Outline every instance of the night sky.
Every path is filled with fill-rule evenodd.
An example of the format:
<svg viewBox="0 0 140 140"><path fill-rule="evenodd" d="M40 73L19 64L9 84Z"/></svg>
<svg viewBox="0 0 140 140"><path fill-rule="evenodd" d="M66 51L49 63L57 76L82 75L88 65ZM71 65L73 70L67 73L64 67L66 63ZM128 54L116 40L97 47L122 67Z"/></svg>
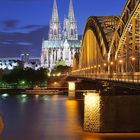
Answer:
<svg viewBox="0 0 140 140"><path fill-rule="evenodd" d="M42 38L43 38L47 39L48 33L49 24L52 12L52 10L53 0L0 0L0 58L5 57L19 57L21 53L29 53L31 57L36 57L40 56L41 50L41 46ZM79 35L82 35L83 29L86 21L88 17L92 15L95 16L100 16L115 15L119 16L121 13L125 4L126 0L73 0L74 7L75 11L75 16L77 21L78 27L78 31ZM67 16L68 12L69 0L57 0L59 15L61 22L61 27L63 23L64 16Z"/></svg>

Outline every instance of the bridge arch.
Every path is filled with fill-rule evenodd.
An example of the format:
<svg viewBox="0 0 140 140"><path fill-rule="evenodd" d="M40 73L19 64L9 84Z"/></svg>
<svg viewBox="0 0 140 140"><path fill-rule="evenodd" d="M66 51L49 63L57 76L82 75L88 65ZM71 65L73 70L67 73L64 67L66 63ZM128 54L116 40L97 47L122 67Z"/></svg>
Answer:
<svg viewBox="0 0 140 140"><path fill-rule="evenodd" d="M90 17L87 22L85 28L83 37L82 42L82 44L80 52L79 64L79 68L85 70L83 69L87 69L87 70L92 68L95 69L96 67L96 72L101 72L102 70L103 64L106 63L107 59L107 52L108 50L107 45L107 41L103 32L103 31L97 21L96 17Z"/></svg>
<svg viewBox="0 0 140 140"><path fill-rule="evenodd" d="M128 0L126 3L124 10L120 18L120 21L118 26L116 30L112 39L108 56L108 61L113 63L115 64L113 70L114 68L114 73L118 73L117 74L124 72L122 73L129 73L140 72L140 0Z"/></svg>

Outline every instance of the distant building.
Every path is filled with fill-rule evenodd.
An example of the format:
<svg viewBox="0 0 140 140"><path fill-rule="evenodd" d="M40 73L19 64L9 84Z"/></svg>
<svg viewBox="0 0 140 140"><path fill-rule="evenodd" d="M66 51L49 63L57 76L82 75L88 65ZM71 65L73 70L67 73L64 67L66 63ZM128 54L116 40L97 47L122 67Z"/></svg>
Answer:
<svg viewBox="0 0 140 140"><path fill-rule="evenodd" d="M19 61L17 57L16 59L10 58L3 58L1 59L0 60L0 69L3 70L12 70L17 67L20 67L21 66L20 59Z"/></svg>
<svg viewBox="0 0 140 140"><path fill-rule="evenodd" d="M21 61L24 63L28 63L29 61L29 54L27 53L23 53L25 54L21 54Z"/></svg>
<svg viewBox="0 0 140 140"><path fill-rule="evenodd" d="M53 69L56 64L61 61L65 61L65 62L67 66L71 66L74 56L76 52L79 52L80 46L80 40L78 40L77 25L74 14L74 12L72 0L70 0L68 18L65 18L64 21L63 29L61 32L61 27L59 18L58 13L56 0L54 0L53 10L52 14L52 18L50 22L49 34L48 35L48 40L43 40L42 45L41 62L41 66L45 68Z"/></svg>
<svg viewBox="0 0 140 140"><path fill-rule="evenodd" d="M40 58L30 58L28 62L29 63L24 63L24 68L30 68L36 70L40 69L41 67Z"/></svg>

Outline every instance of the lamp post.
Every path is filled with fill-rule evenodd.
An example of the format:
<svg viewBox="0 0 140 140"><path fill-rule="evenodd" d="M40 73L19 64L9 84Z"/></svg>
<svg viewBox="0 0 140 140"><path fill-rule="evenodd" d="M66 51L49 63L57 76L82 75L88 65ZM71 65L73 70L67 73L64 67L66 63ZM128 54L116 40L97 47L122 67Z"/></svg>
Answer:
<svg viewBox="0 0 140 140"><path fill-rule="evenodd" d="M113 67L114 63L112 60L110 63L110 78L112 78L113 71Z"/></svg>
<svg viewBox="0 0 140 140"><path fill-rule="evenodd" d="M133 74L135 71L135 63L136 59L133 55L131 58L133 70Z"/></svg>
<svg viewBox="0 0 140 140"><path fill-rule="evenodd" d="M123 72L122 63L123 65L123 60L121 58L119 61L120 66L119 71L121 74ZM123 79L123 75L120 75L120 79L122 80Z"/></svg>
<svg viewBox="0 0 140 140"><path fill-rule="evenodd" d="M135 78L135 74L134 74L136 70L135 67L135 63L136 59L133 55L131 58L132 63L132 67L133 77L133 81Z"/></svg>

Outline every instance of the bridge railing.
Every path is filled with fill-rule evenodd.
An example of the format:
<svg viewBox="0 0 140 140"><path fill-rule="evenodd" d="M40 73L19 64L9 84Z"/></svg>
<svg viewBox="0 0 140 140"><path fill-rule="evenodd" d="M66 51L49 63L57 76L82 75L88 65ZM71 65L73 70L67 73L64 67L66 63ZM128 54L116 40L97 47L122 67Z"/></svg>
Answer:
<svg viewBox="0 0 140 140"><path fill-rule="evenodd" d="M73 75L71 76L80 77L92 79L98 79L102 80L115 81L129 82L132 83L140 83L140 73L122 73L118 74L114 73L115 74L101 73L92 73L80 72L80 71L77 73L70 73Z"/></svg>

